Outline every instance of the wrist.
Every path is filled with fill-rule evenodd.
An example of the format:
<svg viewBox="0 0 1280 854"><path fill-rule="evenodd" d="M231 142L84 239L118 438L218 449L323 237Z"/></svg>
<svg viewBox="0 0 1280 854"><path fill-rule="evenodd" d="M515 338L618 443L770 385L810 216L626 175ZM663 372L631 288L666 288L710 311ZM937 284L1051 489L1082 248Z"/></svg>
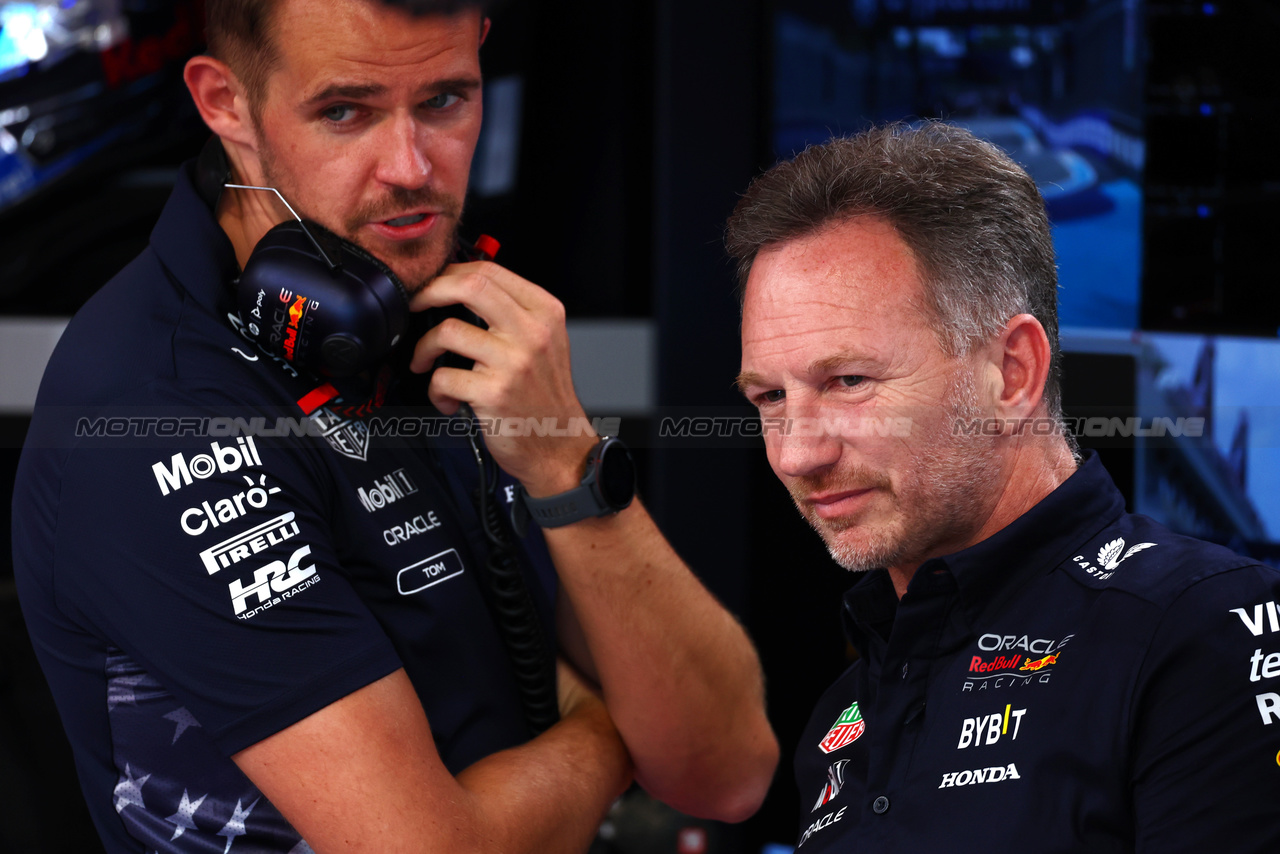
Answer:
<svg viewBox="0 0 1280 854"><path fill-rule="evenodd" d="M620 796L630 785L634 778L635 770L634 761L602 700L593 697L593 702L583 702L576 705L557 725L576 729L585 733L594 747L592 751L596 757L596 768L609 769L604 773L611 778L616 789L614 797Z"/></svg>
<svg viewBox="0 0 1280 854"><path fill-rule="evenodd" d="M517 491L517 497L512 509L515 529L521 537L530 519L544 528L560 527L584 520L613 515L629 506L634 497L636 476L634 462L627 447L618 438L604 437L587 452L580 481L571 488L547 495L532 493L524 486Z"/></svg>
<svg viewBox="0 0 1280 854"><path fill-rule="evenodd" d="M521 485L527 494L536 498L541 498L556 495L579 486L586 471L588 455L598 440L595 436L588 436L566 441L566 447L555 455L554 459L535 472L521 479Z"/></svg>

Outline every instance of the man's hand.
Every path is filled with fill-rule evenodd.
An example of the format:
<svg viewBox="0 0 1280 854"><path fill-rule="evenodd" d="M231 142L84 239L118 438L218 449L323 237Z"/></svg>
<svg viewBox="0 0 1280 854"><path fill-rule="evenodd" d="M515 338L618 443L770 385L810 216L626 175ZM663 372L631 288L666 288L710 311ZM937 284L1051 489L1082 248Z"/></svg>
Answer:
<svg viewBox="0 0 1280 854"><path fill-rule="evenodd" d="M448 319L433 328L417 343L411 366L417 373L429 370L437 357L447 351L476 361L471 370L442 367L433 373L428 392L433 404L445 414L454 414L460 402L467 402L480 420L502 419L513 433L523 431L530 418L541 424L548 417L559 430L569 427L573 418L587 420L573 387L563 304L545 290L494 263L482 261L451 265L411 300L413 311L462 303L490 327L486 330L455 318ZM497 463L536 497L556 494L578 486L587 455L595 440L594 435L560 436L502 435L495 429L484 438Z"/></svg>
<svg viewBox="0 0 1280 854"><path fill-rule="evenodd" d="M557 685L560 715L563 719L581 710L589 710L593 704L599 704L603 709L604 703L599 690L588 683L586 678L575 667L562 657L557 657Z"/></svg>

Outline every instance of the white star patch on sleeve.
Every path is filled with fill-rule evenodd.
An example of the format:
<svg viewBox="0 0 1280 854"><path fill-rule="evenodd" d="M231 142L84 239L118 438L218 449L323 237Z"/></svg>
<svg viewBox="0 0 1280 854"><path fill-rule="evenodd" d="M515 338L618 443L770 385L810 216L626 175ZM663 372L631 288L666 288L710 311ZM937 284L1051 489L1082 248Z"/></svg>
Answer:
<svg viewBox="0 0 1280 854"><path fill-rule="evenodd" d="M195 829L196 825L193 820L194 815L208 795L202 796L194 802L190 801L188 791L184 788L180 804L176 813L165 820L177 826L170 841L178 839L187 829Z"/></svg>
<svg viewBox="0 0 1280 854"><path fill-rule="evenodd" d="M139 778L134 778L127 762L124 776L118 783L114 790L115 802L115 808L118 814L128 805L133 804L145 810L142 792L141 790L151 775L147 774Z"/></svg>
<svg viewBox="0 0 1280 854"><path fill-rule="evenodd" d="M171 744L172 746L185 731L185 730L191 727L200 727L201 725L185 707L181 707L163 716L166 719L176 723L176 728Z"/></svg>
<svg viewBox="0 0 1280 854"><path fill-rule="evenodd" d="M256 806L260 798L254 801L247 809L242 809L242 801L238 800L232 817L227 823L217 834L227 837L227 842L223 854L228 854L235 838L246 834L245 821Z"/></svg>

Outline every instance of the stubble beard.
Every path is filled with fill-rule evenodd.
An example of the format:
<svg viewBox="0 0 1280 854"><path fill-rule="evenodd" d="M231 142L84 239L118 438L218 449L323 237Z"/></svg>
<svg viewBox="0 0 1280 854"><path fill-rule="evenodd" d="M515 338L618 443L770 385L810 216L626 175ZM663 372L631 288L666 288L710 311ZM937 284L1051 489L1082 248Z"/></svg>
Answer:
<svg viewBox="0 0 1280 854"><path fill-rule="evenodd" d="M391 187L385 198L364 205L345 219L339 232L333 224L319 223L380 260L394 271L409 294L415 294L437 277L452 262L457 245L463 205L462 200L429 187L414 189ZM362 240L361 227L367 223L382 221L408 208L429 207L440 210L441 224L422 238L372 246ZM261 166L267 186L276 188L287 201L300 197L297 186L284 178L284 171L278 168L276 154L259 130ZM406 264L423 258L436 258L427 267L427 272L413 272ZM305 218L309 218L305 211L298 211Z"/></svg>
<svg viewBox="0 0 1280 854"><path fill-rule="evenodd" d="M949 387L949 393L940 404L946 414L923 439L913 470L895 489L887 475L861 466L837 474L795 481L789 487L798 510L821 537L833 559L846 570L860 572L878 568L918 564L951 543L962 542L977 529L979 516L993 495L999 475L992 438L960 434L954 427L959 419L965 423L982 415L972 374L960 368ZM887 522L870 523L854 518L821 519L802 497L817 491L830 491L872 487L890 504L889 509L873 508L889 517Z"/></svg>
<svg viewBox="0 0 1280 854"><path fill-rule="evenodd" d="M439 209L440 225L422 238L392 243L376 249L361 243L362 247L396 270L409 293L416 293L438 276L452 262L457 244L462 211L462 201L427 187L414 190L400 187L391 187L386 198L362 207L346 220L344 237L358 243L361 225L371 222L382 221L408 208L429 207ZM435 261L427 267L428 272L411 274L399 272L406 269L403 264L435 257Z"/></svg>

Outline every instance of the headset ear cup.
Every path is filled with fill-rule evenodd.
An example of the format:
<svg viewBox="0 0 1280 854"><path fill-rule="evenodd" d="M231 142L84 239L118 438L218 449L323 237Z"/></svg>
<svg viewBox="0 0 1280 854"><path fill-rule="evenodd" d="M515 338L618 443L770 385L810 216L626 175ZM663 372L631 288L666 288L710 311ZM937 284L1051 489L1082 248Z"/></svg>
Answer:
<svg viewBox="0 0 1280 854"><path fill-rule="evenodd" d="M310 372L337 377L355 375L373 367L386 358L407 329L409 317L408 296L403 284L389 267L358 246L313 223L289 221L273 227L256 245L236 285L238 309L246 328L269 353ZM314 244L318 243L337 266L331 268Z"/></svg>
<svg viewBox="0 0 1280 854"><path fill-rule="evenodd" d="M339 236L319 225L307 221L306 224L314 233L318 232L324 236L323 239L331 240L345 258L358 258L365 262L387 279L396 290L407 308L410 297L407 289L394 271L380 259L357 244Z"/></svg>
<svg viewBox="0 0 1280 854"><path fill-rule="evenodd" d="M198 156L195 167L195 186L198 194L211 210L215 212L226 182L230 179L230 168L220 138L211 134Z"/></svg>

